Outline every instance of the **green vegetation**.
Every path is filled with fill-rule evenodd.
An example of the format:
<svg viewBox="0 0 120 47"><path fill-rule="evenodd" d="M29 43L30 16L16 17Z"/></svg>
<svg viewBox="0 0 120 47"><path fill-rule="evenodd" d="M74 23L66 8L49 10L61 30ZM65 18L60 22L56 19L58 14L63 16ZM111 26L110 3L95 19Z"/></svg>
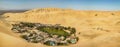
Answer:
<svg viewBox="0 0 120 47"><path fill-rule="evenodd" d="M74 28L61 26L41 26L37 28L39 30L45 32L49 34L55 35L62 36L66 37L72 35L70 34L75 34L76 33L76 29ZM68 31L70 32L67 32Z"/></svg>
<svg viewBox="0 0 120 47"><path fill-rule="evenodd" d="M66 46L67 45L69 44L65 43L57 43L57 45L61 46L62 45Z"/></svg>
<svg viewBox="0 0 120 47"><path fill-rule="evenodd" d="M71 28L68 30L72 31L69 33L72 34L76 33L76 29L75 28Z"/></svg>
<svg viewBox="0 0 120 47"><path fill-rule="evenodd" d="M28 39L27 35L21 35L23 36L19 36L25 39L25 40L29 40Z"/></svg>
<svg viewBox="0 0 120 47"><path fill-rule="evenodd" d="M69 36L70 34L62 29L58 29L49 27L45 27L38 29L41 31L48 32L46 33L56 35L63 36Z"/></svg>
<svg viewBox="0 0 120 47"><path fill-rule="evenodd" d="M26 23L22 22L20 23L24 26L30 27L34 27L35 25L32 23Z"/></svg>

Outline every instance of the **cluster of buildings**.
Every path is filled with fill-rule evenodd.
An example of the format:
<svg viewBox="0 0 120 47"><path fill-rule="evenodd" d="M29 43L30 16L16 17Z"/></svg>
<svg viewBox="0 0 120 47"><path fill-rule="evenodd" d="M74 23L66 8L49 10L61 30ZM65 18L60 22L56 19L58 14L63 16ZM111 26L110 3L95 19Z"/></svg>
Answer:
<svg viewBox="0 0 120 47"><path fill-rule="evenodd" d="M47 24L35 23L21 22L20 23L14 24L11 25L13 26L11 30L16 33L19 33L22 38L29 42L34 43L40 43L51 46L57 46L66 45L73 44L77 43L77 42L79 39L80 38L76 37L75 32L76 31L75 28L67 27L60 26L59 24L53 25ZM66 33L68 35L63 35Z"/></svg>

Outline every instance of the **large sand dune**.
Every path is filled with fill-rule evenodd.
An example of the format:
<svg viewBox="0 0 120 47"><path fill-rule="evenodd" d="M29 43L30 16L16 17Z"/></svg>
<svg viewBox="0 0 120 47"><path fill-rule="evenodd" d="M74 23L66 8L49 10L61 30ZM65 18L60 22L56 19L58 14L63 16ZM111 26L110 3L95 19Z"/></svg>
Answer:
<svg viewBox="0 0 120 47"><path fill-rule="evenodd" d="M66 9L50 8L44 8L40 9L35 9L21 13L7 13L1 16L3 17L0 21L0 47L49 47L51 46L46 46L42 44L38 43L37 44L31 43L26 42L26 41L21 38L20 38L18 34L14 33L9 29L11 29L11 25L12 23L21 22L21 21L24 22L42 23L47 24L60 24L64 26L71 26L76 28L77 30L77 35L79 38L79 40L77 44L75 44L67 46L58 46L61 47L120 47L120 11L84 11L76 10Z"/></svg>

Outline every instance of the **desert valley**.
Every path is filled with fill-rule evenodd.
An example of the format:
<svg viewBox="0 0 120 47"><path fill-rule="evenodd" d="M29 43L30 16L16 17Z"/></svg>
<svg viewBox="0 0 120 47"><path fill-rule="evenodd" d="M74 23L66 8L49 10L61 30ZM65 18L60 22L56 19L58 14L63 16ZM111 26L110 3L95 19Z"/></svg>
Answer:
<svg viewBox="0 0 120 47"><path fill-rule="evenodd" d="M85 10L87 11L79 10L68 9L54 8L40 8L38 9L34 9L23 12L15 13L5 13L0 16L0 47L120 47L120 11L92 11L88 10L90 11ZM73 40L76 42L70 42L72 43L76 43L74 44L67 43L70 45L54 46L49 46L39 43L30 43L31 41L29 42L22 38L21 38L19 33L16 33L12 31L14 30L10 30L14 27L11 25L16 24L21 22L36 23L48 24L52 25L52 26L56 24L60 24L60 26L63 26L67 28L67 27L71 27L75 28L75 36L73 35L72 37L77 37L80 39L78 40ZM62 28L63 29L59 28L62 29L59 31L63 32L63 34L55 32L52 34L55 34L67 37L69 38L68 35L69 37L68 33L64 32L68 29L61 30L64 29ZM50 27L48 30L44 30L48 33L52 33L47 31L50 29L51 29ZM44 31L43 29L40 30ZM47 28L46 26L45 29ZM56 32L56 29L55 30Z"/></svg>

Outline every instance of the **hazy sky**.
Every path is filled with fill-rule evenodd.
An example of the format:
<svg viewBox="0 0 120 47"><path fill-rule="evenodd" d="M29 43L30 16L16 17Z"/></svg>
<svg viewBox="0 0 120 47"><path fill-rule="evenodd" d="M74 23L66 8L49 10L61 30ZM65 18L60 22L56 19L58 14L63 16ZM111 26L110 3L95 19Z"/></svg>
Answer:
<svg viewBox="0 0 120 47"><path fill-rule="evenodd" d="M120 0L0 0L0 9L4 10L17 9L26 9L41 8L67 8L81 10L120 10Z"/></svg>

